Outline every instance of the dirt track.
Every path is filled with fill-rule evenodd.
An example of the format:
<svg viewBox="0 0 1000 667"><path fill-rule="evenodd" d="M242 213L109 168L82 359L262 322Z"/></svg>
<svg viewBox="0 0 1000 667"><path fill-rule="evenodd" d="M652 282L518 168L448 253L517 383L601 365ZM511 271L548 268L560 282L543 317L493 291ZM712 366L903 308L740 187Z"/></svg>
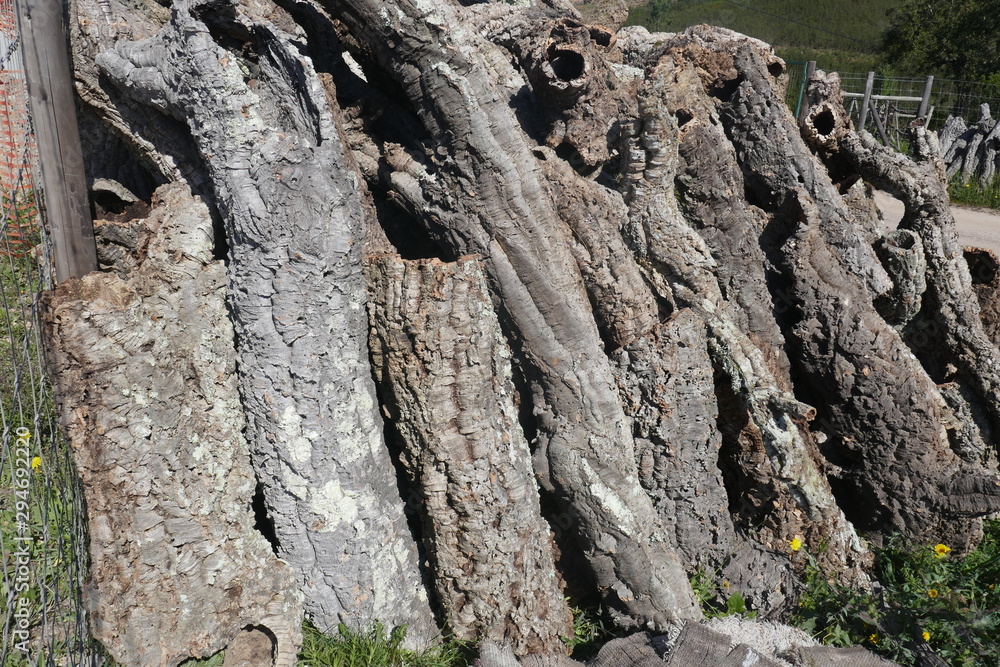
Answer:
<svg viewBox="0 0 1000 667"><path fill-rule="evenodd" d="M963 245L987 248L1000 256L1000 211L995 211L988 209L977 209L952 206L952 211L955 218L960 240ZM890 227L896 227L904 212L902 203L882 191L876 191L876 201Z"/></svg>

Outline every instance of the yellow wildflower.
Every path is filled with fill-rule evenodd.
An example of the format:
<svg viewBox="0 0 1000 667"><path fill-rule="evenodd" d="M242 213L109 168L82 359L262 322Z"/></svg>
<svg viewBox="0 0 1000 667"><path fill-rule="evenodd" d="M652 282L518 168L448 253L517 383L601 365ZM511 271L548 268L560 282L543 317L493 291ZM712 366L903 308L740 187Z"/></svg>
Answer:
<svg viewBox="0 0 1000 667"><path fill-rule="evenodd" d="M948 554L952 549L944 544L938 544L933 547L936 557L941 558Z"/></svg>
<svg viewBox="0 0 1000 667"><path fill-rule="evenodd" d="M32 470L36 472L41 472L42 460L40 456L36 456L32 458L31 465Z"/></svg>
<svg viewBox="0 0 1000 667"><path fill-rule="evenodd" d="M869 637L869 641L874 644L877 644L879 640L879 636L878 635L873 633Z"/></svg>
<svg viewBox="0 0 1000 667"><path fill-rule="evenodd" d="M802 540L798 537L794 537L790 542L790 547L793 552L800 550L803 544Z"/></svg>
<svg viewBox="0 0 1000 667"><path fill-rule="evenodd" d="M927 631L923 631L922 633L922 637L925 642L929 641L931 636L929 632Z"/></svg>
<svg viewBox="0 0 1000 667"><path fill-rule="evenodd" d="M929 589L927 592L929 597L932 598L936 598L940 595L937 589Z"/></svg>

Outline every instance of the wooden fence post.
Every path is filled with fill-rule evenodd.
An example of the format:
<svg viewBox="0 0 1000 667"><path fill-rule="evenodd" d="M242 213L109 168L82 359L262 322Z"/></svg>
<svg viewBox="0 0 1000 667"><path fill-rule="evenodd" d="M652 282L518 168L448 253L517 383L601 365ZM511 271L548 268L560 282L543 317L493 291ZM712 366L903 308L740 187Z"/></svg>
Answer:
<svg viewBox="0 0 1000 667"><path fill-rule="evenodd" d="M879 113L874 101L869 98L868 101L869 108L871 112L877 129L884 145L886 146L890 146L891 142L887 133L885 125L882 119L880 118Z"/></svg>
<svg viewBox="0 0 1000 667"><path fill-rule="evenodd" d="M868 74L865 86L864 95L861 105L857 130L859 132L864 130L867 118L873 87L875 74L873 71L868 73Z"/></svg>
<svg viewBox="0 0 1000 667"><path fill-rule="evenodd" d="M929 106L930 96L932 92L934 80L934 76L928 76L925 85L920 105L917 114L917 118L926 118L927 112Z"/></svg>
<svg viewBox="0 0 1000 667"><path fill-rule="evenodd" d="M90 216L86 181L72 88L67 34L63 22L63 4L61 0L17 0L19 30L22 40L25 72L40 164L43 201L48 217L56 282L83 275L98 268L92 220Z"/></svg>

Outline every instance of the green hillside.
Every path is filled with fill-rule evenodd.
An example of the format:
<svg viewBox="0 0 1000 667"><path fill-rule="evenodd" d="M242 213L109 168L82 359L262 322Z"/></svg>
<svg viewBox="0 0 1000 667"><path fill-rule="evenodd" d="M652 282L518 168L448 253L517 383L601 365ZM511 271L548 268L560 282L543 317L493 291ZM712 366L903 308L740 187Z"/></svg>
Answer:
<svg viewBox="0 0 1000 667"><path fill-rule="evenodd" d="M700 23L723 26L763 40L774 45L779 55L787 60L816 60L819 68L859 72L874 68L879 39L888 24L888 11L902 4L902 0L819 0L812 2L793 0L651 0L653 2L633 8L627 23L643 25L652 31L675 32Z"/></svg>

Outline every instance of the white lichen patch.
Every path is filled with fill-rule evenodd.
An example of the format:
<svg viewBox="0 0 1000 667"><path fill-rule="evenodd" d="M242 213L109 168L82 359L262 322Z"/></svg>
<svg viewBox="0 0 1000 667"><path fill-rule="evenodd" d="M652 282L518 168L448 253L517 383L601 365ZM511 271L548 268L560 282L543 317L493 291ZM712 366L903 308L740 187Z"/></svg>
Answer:
<svg viewBox="0 0 1000 667"><path fill-rule="evenodd" d="M310 485L308 480L297 474L285 463L285 462L281 462L281 477L280 484L283 489L298 499L303 500L308 497Z"/></svg>
<svg viewBox="0 0 1000 667"><path fill-rule="evenodd" d="M335 529L341 525L353 523L358 517L358 503L356 497L346 492L343 488L339 480L330 480L320 488L314 491L310 500L310 509L323 519L325 526L318 532L326 532Z"/></svg>
<svg viewBox="0 0 1000 667"><path fill-rule="evenodd" d="M416 599L423 603L427 602L427 594L425 589L414 581L401 581L393 573L399 570L401 565L405 567L410 559L410 554L406 543L400 539L395 539L379 554L375 556L377 565L372 570L372 587L374 611L375 615L385 617L394 612L400 598L405 599ZM410 590L400 590L400 585L404 586L408 583L413 584Z"/></svg>
<svg viewBox="0 0 1000 667"><path fill-rule="evenodd" d="M281 416L278 425L285 438L285 444L291 460L297 463L302 463L310 461L312 450L312 441L302 429L302 419L294 404L288 404Z"/></svg>
<svg viewBox="0 0 1000 667"><path fill-rule="evenodd" d="M634 516L623 499L613 490L605 484L602 479L591 466L587 458L581 458L581 468L586 478L589 489L602 507L614 516L622 529L629 533L634 532Z"/></svg>

